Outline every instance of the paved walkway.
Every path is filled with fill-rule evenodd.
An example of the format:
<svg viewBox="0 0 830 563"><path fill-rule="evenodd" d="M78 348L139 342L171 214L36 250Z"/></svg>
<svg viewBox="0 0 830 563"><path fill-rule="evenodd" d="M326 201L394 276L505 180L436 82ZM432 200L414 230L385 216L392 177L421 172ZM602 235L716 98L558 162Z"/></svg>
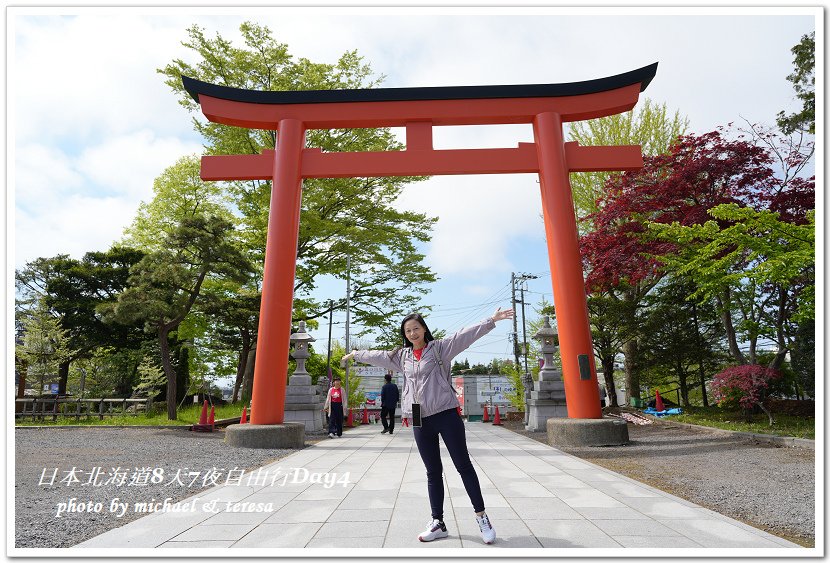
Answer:
<svg viewBox="0 0 830 563"><path fill-rule="evenodd" d="M682 548L686 555L689 549L703 548L699 555L711 555L711 548L741 548L742 555L772 555L771 549L790 556L800 546L499 427L481 423L467 423L468 446L482 486L487 509L499 537L491 547L481 542L469 499L442 443L445 472L445 519L451 536L427 544L416 539L430 517L425 474L410 428L397 428L394 436L380 433L380 425L366 425L347 431L341 439L327 439L263 468L259 476L277 477L275 484L248 481L255 473L247 474L238 485L225 485L202 492L186 511L153 513L78 545L84 548L159 548L269 548L283 548L279 553L289 555L296 548L405 548L409 555L412 549L476 548L481 549L537 548L542 556L545 548ZM228 512L228 501L262 504L260 512ZM344 480L348 472L349 485L313 482L312 475ZM216 513L203 510L216 500Z"/></svg>

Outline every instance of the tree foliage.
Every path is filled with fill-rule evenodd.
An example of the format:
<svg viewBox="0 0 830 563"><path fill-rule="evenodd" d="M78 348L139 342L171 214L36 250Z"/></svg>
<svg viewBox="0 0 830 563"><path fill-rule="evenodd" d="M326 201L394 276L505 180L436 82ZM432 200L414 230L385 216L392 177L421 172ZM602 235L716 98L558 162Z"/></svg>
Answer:
<svg viewBox="0 0 830 563"><path fill-rule="evenodd" d="M117 302L101 309L113 320L128 323L143 321L148 332L155 333L160 345L162 366L168 378L167 393L168 419L176 420L177 374L170 356L169 336L186 318L200 294L203 283L210 277L244 281L250 274L250 264L232 240L232 224L219 216L195 216L182 220L179 226L167 236L164 248L146 255L132 270L129 287L118 296Z"/></svg>
<svg viewBox="0 0 830 563"><path fill-rule="evenodd" d="M728 368L715 375L712 385L716 400L720 406L739 406L745 409L750 409L757 405L769 416L770 426L775 423L772 414L764 405L765 392L772 381L781 377L780 371L758 365L742 365Z"/></svg>
<svg viewBox="0 0 830 563"><path fill-rule="evenodd" d="M649 99L644 99L638 106L638 110L595 119L570 123L569 130L570 140L578 142L581 146L593 146L640 145L645 156L654 156L667 153L678 137L684 134L688 127L688 120L677 111L672 115L665 104L655 104ZM620 173L608 172L582 172L570 174L571 186L578 219L583 218L597 211L598 200L602 198L606 184L613 177L619 176Z"/></svg>
<svg viewBox="0 0 830 563"><path fill-rule="evenodd" d="M60 321L50 313L45 306L39 306L23 318L22 323L24 335L22 344L17 344L15 350L17 362L28 369L28 373L38 378L39 384L38 390L42 391L46 378L56 378L58 365L70 354L67 331L61 327Z"/></svg>
<svg viewBox="0 0 830 563"><path fill-rule="evenodd" d="M779 112L777 119L778 126L786 135L799 130L804 130L812 134L815 134L815 32L802 36L801 41L790 50L794 54L793 64L795 69L786 79L792 83L797 97L802 103L802 111L788 115L783 111Z"/></svg>
<svg viewBox="0 0 830 563"><path fill-rule="evenodd" d="M352 308L355 324L388 332L387 319L414 309L425 290L423 286L435 280L433 273L423 264L418 245L427 242L434 219L418 213L395 209L392 204L405 185L417 178L347 178L343 179L308 179L304 181L297 259L293 320L314 319L327 315L332 307L342 309L346 303L337 299L330 307L312 297L320 279L329 276L345 280L347 257L351 257ZM278 42L267 27L247 22L240 25L243 47L237 47L220 35L210 38L198 25L188 29L188 39L184 43L198 59L194 65L179 59L159 70L184 107L195 113L199 107L182 88L181 74L230 87L271 91L376 87L383 77L374 77L370 66L354 51L344 53L335 64L314 63L304 58L294 59L286 45ZM269 181L229 182L224 188L241 215L242 243L256 265L263 264L271 190ZM275 147L275 132L244 129L206 122L194 117L194 129L204 137L206 154L256 154ZM307 145L329 151L384 151L402 148L388 129L349 129L345 130L308 130Z"/></svg>

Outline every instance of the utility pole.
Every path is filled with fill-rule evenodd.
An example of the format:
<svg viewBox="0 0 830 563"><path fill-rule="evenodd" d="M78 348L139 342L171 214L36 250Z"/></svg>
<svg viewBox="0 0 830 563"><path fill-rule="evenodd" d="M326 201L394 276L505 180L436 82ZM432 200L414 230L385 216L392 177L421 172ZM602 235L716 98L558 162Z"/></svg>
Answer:
<svg viewBox="0 0 830 563"><path fill-rule="evenodd" d="M350 256L347 256L347 279L346 302L346 314L345 337L345 342L346 354L350 353L350 305ZM344 384L347 400L349 396L349 367L348 362L346 362L345 371L345 380Z"/></svg>
<svg viewBox="0 0 830 563"><path fill-rule="evenodd" d="M333 317L333 310L334 306L332 300L328 300L328 304L330 308L329 319L328 341L327 362L327 372L329 387L331 387L332 383L331 358L332 331Z"/></svg>
<svg viewBox="0 0 830 563"><path fill-rule="evenodd" d="M517 371L519 367L519 350L517 326L516 297L515 287L516 277L515 273L511 273L511 286L512 298L511 300L513 312L513 344L515 364Z"/></svg>
<svg viewBox="0 0 830 563"><path fill-rule="evenodd" d="M537 279L538 276L527 274L522 274L517 278L522 284L520 288L521 293L522 313L523 323L522 321L523 329L524 363L525 373L529 373L528 366L528 349L526 331L525 303L524 294L526 281L530 279Z"/></svg>

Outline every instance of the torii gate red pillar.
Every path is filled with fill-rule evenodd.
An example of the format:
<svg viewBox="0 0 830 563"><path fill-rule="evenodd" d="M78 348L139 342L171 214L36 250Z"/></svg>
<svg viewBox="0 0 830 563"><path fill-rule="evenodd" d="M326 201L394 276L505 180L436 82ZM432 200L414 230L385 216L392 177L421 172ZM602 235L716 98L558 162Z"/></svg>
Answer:
<svg viewBox="0 0 830 563"><path fill-rule="evenodd" d="M640 146L586 147L564 142L562 123L612 115L632 109L656 72L657 63L637 70L607 78L575 83L502 86L277 92L262 92L218 86L183 77L185 87L211 121L242 127L277 131L276 148L259 155L204 156L200 176L205 180L273 179L252 402L252 424L282 424L283 419L303 177L336 177L408 176L446 174L539 173L568 412L569 418L602 418L569 172L634 170L643 167ZM520 143L518 148L437 150L432 149L432 126L473 124L532 123L535 143ZM305 129L384 127L406 127L407 146L405 151L345 153L323 153L320 149L304 148Z"/></svg>

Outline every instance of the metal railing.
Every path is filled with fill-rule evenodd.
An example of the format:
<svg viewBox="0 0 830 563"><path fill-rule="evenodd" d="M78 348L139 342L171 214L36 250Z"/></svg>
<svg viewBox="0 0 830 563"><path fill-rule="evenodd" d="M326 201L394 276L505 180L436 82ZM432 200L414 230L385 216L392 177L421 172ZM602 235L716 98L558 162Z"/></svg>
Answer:
<svg viewBox="0 0 830 563"><path fill-rule="evenodd" d="M20 412L15 413L15 418L24 418L29 417L33 420L51 417L54 421L59 417L91 418L95 416L102 420L107 416L136 416L141 412L148 412L152 404L152 399L116 398L96 398L92 399L61 397L35 397L33 398L19 398L15 400L16 405L21 405ZM130 412L126 409L128 405L135 405L135 409Z"/></svg>

